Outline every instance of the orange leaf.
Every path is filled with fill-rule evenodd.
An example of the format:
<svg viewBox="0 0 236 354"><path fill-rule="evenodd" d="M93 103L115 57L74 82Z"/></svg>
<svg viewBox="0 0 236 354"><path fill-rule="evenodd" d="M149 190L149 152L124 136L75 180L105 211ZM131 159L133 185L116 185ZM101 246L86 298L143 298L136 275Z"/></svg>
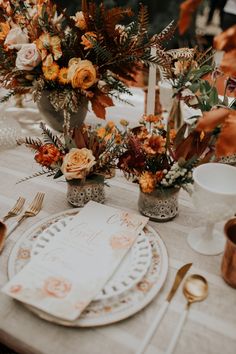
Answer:
<svg viewBox="0 0 236 354"><path fill-rule="evenodd" d="M106 113L105 108L112 106L114 106L112 99L109 96L101 94L102 95L97 95L93 97L91 101L92 107L92 108L94 112L98 118L105 119Z"/></svg>
<svg viewBox="0 0 236 354"><path fill-rule="evenodd" d="M180 35L182 35L186 32L190 25L191 24L192 16L195 11L202 1L203 0L185 0L180 6L180 15L178 25Z"/></svg>
<svg viewBox="0 0 236 354"><path fill-rule="evenodd" d="M218 108L220 109L216 109L209 112L205 112L201 118L198 121L196 128L197 131L201 131L210 132L218 125L224 122L225 119L228 115L230 111L229 109L223 108Z"/></svg>
<svg viewBox="0 0 236 354"><path fill-rule="evenodd" d="M230 76L236 76L236 49L235 49L233 50L232 50L227 53L225 53L223 59L221 63L221 68L224 73Z"/></svg>
<svg viewBox="0 0 236 354"><path fill-rule="evenodd" d="M236 111L231 111L226 119L216 144L216 153L217 157L228 156L236 154L236 138L235 140L236 134Z"/></svg>
<svg viewBox="0 0 236 354"><path fill-rule="evenodd" d="M217 50L221 50L228 51L236 48L236 24L225 31L221 33L214 38L214 46Z"/></svg>

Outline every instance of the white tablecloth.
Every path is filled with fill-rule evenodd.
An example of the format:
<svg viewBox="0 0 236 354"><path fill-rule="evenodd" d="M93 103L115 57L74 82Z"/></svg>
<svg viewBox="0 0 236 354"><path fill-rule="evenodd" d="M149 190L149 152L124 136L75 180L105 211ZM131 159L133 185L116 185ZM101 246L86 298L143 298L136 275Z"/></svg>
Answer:
<svg viewBox="0 0 236 354"><path fill-rule="evenodd" d="M159 231L167 247L169 258L169 270L167 280L162 290L152 303L138 314L126 320L105 327L85 329L61 327L39 319L19 303L0 293L0 341L14 348L20 353L27 354L94 354L101 353L106 354L135 353L143 336L169 291L177 269L185 263L194 262L190 273L199 273L206 277L209 282L209 296L204 302L193 304L176 347L175 354L236 354L236 291L224 282L220 274L220 267L222 255L216 256L203 256L196 253L189 248L186 239L189 230L201 224L204 219L200 212L195 211L188 195L182 192L180 196L180 209L179 214L173 221L166 223L150 223L155 229ZM23 232L40 220L53 214L70 208L66 200L66 182L45 177L39 177L20 184L15 184L19 179L37 171L38 167L34 161L32 153L24 147L18 147L13 149L0 152L0 216L4 215L14 203L18 196L23 195L29 202L38 190L47 193L43 209L36 217L27 219L8 239L5 250L0 257L0 288L7 282L7 269L8 257L14 244ZM147 350L147 354L163 354L176 326L179 317L185 306L185 300L180 287L172 302L168 311ZM109 181L110 187L106 187L106 204L138 212L137 204L138 192L138 186L128 182L118 173L116 177ZM121 118L130 118L122 114Z"/></svg>

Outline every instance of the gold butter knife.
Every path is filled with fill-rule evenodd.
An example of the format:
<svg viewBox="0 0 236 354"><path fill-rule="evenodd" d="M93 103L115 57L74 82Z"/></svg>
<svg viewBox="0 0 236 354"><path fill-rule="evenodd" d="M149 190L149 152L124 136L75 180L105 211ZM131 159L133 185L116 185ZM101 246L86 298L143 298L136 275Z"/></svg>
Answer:
<svg viewBox="0 0 236 354"><path fill-rule="evenodd" d="M192 263L188 263L183 266L177 271L174 282L170 291L166 299L159 310L156 317L151 325L142 341L140 346L136 354L140 354L144 353L145 350L152 337L163 317L166 312L170 302L177 290L181 282L188 271L192 265Z"/></svg>

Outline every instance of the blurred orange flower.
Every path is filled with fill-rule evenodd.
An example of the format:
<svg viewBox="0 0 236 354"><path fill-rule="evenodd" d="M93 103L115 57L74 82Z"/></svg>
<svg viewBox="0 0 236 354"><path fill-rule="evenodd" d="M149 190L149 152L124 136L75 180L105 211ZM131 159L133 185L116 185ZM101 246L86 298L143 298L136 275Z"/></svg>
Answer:
<svg viewBox="0 0 236 354"><path fill-rule="evenodd" d="M145 152L151 155L162 154L166 151L165 150L166 139L161 136L157 135L153 135L148 139L146 140L143 147Z"/></svg>
<svg viewBox="0 0 236 354"><path fill-rule="evenodd" d="M59 65L54 62L53 61L52 65L48 66L43 66L42 68L45 78L50 81L55 81L58 77L60 69Z"/></svg>
<svg viewBox="0 0 236 354"><path fill-rule="evenodd" d="M58 76L58 79L60 83L64 85L69 83L71 81L68 78L68 68L64 68L60 69Z"/></svg>
<svg viewBox="0 0 236 354"><path fill-rule="evenodd" d="M35 156L35 160L43 166L50 167L54 164L59 160L61 155L59 150L52 144L46 144L39 147L38 152Z"/></svg>
<svg viewBox="0 0 236 354"><path fill-rule="evenodd" d="M10 30L10 27L8 22L0 22L0 41L4 41L6 37Z"/></svg>
<svg viewBox="0 0 236 354"><path fill-rule="evenodd" d="M143 193L150 193L154 191L156 184L156 176L152 173L148 171L146 171L142 173L139 179L139 181L140 187Z"/></svg>
<svg viewBox="0 0 236 354"><path fill-rule="evenodd" d="M81 44L84 45L84 49L87 50L93 48L93 43L91 39L96 40L97 38L97 36L95 32L86 32L83 36L82 34L81 40L82 38Z"/></svg>

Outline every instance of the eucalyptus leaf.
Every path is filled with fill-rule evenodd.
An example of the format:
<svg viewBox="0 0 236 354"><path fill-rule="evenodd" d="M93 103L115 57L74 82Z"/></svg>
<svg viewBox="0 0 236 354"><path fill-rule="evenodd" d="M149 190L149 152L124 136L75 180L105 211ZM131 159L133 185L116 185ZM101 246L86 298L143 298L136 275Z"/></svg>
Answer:
<svg viewBox="0 0 236 354"><path fill-rule="evenodd" d="M215 87L213 87L210 93L209 98L210 104L213 106L217 105L219 102L218 93Z"/></svg>

